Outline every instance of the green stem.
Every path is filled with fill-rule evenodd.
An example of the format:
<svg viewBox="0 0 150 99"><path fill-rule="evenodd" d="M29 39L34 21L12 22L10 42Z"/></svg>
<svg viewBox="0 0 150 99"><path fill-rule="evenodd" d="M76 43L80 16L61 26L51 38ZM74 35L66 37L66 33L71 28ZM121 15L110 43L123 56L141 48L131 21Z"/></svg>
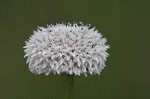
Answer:
<svg viewBox="0 0 150 99"><path fill-rule="evenodd" d="M64 87L65 95L64 99L74 99L74 85L73 87L74 83L73 84L74 80L74 76L72 75L68 75L70 74L63 73L62 75L61 73L63 85Z"/></svg>

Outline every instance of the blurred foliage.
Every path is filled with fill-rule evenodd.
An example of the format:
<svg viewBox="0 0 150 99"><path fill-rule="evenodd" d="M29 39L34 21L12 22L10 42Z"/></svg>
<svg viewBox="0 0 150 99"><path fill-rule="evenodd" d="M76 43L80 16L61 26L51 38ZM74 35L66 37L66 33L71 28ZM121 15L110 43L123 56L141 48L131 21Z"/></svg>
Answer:
<svg viewBox="0 0 150 99"><path fill-rule="evenodd" d="M89 23L97 27L98 30L108 39L108 43L111 47L109 50L110 56L106 64L106 67L100 75L84 77L84 76L75 76L75 99L150 99L150 63L149 59L150 55L150 28L149 30L150 22L150 0L0 0L0 60L0 99L62 99L63 95L63 89L60 77L59 75L54 75L52 74L48 76L42 75L35 76L29 71L26 63L26 59L23 58L24 54L23 49L25 42L36 28L39 26L45 26L52 23L59 22L77 21L78 22L82 21L85 23Z"/></svg>

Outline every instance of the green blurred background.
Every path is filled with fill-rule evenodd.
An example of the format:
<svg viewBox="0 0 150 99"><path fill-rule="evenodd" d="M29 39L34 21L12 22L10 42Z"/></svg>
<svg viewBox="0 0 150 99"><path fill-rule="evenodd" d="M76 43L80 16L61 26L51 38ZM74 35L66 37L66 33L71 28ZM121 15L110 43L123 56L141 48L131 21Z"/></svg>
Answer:
<svg viewBox="0 0 150 99"><path fill-rule="evenodd" d="M26 59L23 58L24 54L22 47L25 45L25 40L27 40L34 30L36 30L37 26L44 26L51 23L67 21L82 21L85 23L89 23L97 27L98 30L108 39L108 43L111 47L109 50L110 56L106 63L107 67L103 71L100 76L90 76L86 77L82 76L75 76L75 99L150 99L150 32L150 0L0 0L0 99L63 99L63 89L61 81L60 76L52 74L48 76L42 75L36 76L29 72L26 62Z"/></svg>

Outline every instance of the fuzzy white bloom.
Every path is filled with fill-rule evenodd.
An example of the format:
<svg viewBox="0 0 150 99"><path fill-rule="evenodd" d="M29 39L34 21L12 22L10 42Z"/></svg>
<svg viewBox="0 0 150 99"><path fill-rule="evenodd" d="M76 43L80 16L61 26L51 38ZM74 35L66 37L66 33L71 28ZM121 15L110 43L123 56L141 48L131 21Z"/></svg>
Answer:
<svg viewBox="0 0 150 99"><path fill-rule="evenodd" d="M91 28L90 25L85 25L81 23L80 24L76 24L76 23L72 24L68 23L69 24L62 24L48 25L46 28L42 27L38 27L38 30L34 32L32 36L26 41L26 45L24 47L25 57L27 57L27 63L29 63L29 67L30 71L36 74L39 74L44 73L45 75L49 75L52 71L54 74L58 73L56 74L66 73L71 75L73 74L78 75L83 74L87 75L88 73L93 74L100 74L100 72L104 69L105 65L106 57L107 59L108 54L106 51L109 47L109 45L106 45L106 39L101 37L103 36L94 28Z"/></svg>

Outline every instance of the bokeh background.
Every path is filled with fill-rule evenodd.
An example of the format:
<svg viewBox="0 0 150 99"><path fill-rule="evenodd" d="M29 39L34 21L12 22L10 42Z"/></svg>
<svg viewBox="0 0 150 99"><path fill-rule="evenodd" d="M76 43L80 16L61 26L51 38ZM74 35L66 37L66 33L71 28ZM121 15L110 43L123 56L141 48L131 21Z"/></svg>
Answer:
<svg viewBox="0 0 150 99"><path fill-rule="evenodd" d="M103 71L100 76L90 76L86 77L82 76L75 76L75 99L150 99L150 0L0 0L0 99L63 99L63 93L64 91L62 86L61 77L58 75L54 75L52 74L48 76L42 75L35 76L28 70L28 66L25 62L27 60L23 58L24 54L22 47L25 45L25 40L27 40L34 30L36 30L38 26L44 26L51 23L67 21L82 21L85 23L89 23L96 27L108 40L108 44L112 47L109 50L110 56L106 63L107 67Z"/></svg>

